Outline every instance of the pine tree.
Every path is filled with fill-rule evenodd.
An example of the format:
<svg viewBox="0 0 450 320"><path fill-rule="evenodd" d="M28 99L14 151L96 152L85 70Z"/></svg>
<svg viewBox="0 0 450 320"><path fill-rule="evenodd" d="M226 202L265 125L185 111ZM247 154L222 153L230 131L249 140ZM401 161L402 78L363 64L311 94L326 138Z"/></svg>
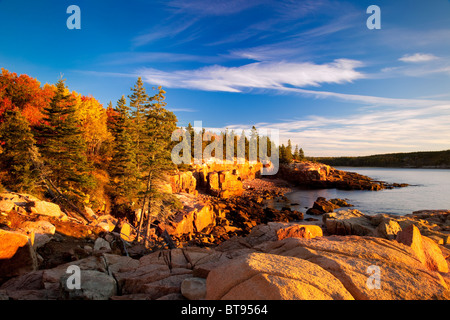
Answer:
<svg viewBox="0 0 450 320"><path fill-rule="evenodd" d="M300 160L299 151L298 145L297 144L294 151L293 158L295 160Z"/></svg>
<svg viewBox="0 0 450 320"><path fill-rule="evenodd" d="M147 137L147 158L143 161L142 166L145 173L143 177L146 181L146 188L142 195L142 213L138 231L141 232L144 220L144 214L146 213L145 219L147 224L146 231L147 236L145 242L147 243L151 224L154 219L164 219L168 213L164 212L166 202L174 201L168 195L161 192L160 187L161 183L165 182L166 174L175 168L171 160L171 134L176 128L177 119L173 113L165 109L165 91L159 86L158 92L152 99L153 103L151 104L146 117L145 130Z"/></svg>
<svg viewBox="0 0 450 320"><path fill-rule="evenodd" d="M302 148L300 148L299 153L299 160L301 161L305 160L305 157L304 152Z"/></svg>
<svg viewBox="0 0 450 320"><path fill-rule="evenodd" d="M286 154L286 146L283 144L282 143L280 147L279 145L279 157L280 163L287 163Z"/></svg>
<svg viewBox="0 0 450 320"><path fill-rule="evenodd" d="M187 134L191 135L190 136L190 141L191 155L191 159L195 158L194 157L194 152L195 136L195 132L193 127L190 122L189 124L188 122L188 126L186 128Z"/></svg>
<svg viewBox="0 0 450 320"><path fill-rule="evenodd" d="M148 109L150 105L149 97L147 94L141 78L139 77L136 83L132 89L131 87L132 94L128 96L130 100L130 104L132 117L134 125L133 133L133 140L135 144L136 163L138 171L140 171L142 163L144 162L147 156L146 138L145 126L146 118L148 114Z"/></svg>
<svg viewBox="0 0 450 320"><path fill-rule="evenodd" d="M236 137L236 156L238 160L238 162L244 162L247 158L248 153L246 151L246 139L245 132L243 129L239 137Z"/></svg>
<svg viewBox="0 0 450 320"><path fill-rule="evenodd" d="M257 161L259 160L259 156L258 152L259 148L259 135L257 130L255 126L252 126L251 132L250 135L248 153L249 151L249 161Z"/></svg>
<svg viewBox="0 0 450 320"><path fill-rule="evenodd" d="M32 191L38 178L37 168L34 167L32 159L34 154L37 154L37 149L35 145L35 141L28 122L18 109L14 108L13 110L6 111L4 115L4 121L0 127L0 140L2 143L2 152L0 155L0 166L2 171L7 171L3 184L8 188L17 192Z"/></svg>
<svg viewBox="0 0 450 320"><path fill-rule="evenodd" d="M291 163L292 161L293 156L292 155L292 146L290 138L288 141L288 145L286 146L285 153L285 157L286 163Z"/></svg>
<svg viewBox="0 0 450 320"><path fill-rule="evenodd" d="M42 156L44 160L44 164L50 171L49 178L51 178L55 185L63 191L69 191L73 194L77 194L82 197L82 191L90 190L95 186L95 182L91 174L91 165L88 163L86 155L86 147L78 121L76 117L75 102L71 95L65 91L67 91L64 80L59 80L56 85L56 91L48 107L44 108L44 123L39 129L39 135L40 141L39 145Z"/></svg>
<svg viewBox="0 0 450 320"><path fill-rule="evenodd" d="M137 183L138 174L136 162L136 156L134 151L134 147L131 135L132 129L129 111L130 110L126 103L126 99L123 95L117 103L115 110L117 113L114 123L111 128L112 134L114 138L113 147L113 152L109 167L109 172L113 189L113 195L116 204L121 202L119 198L127 199L130 204L136 196Z"/></svg>

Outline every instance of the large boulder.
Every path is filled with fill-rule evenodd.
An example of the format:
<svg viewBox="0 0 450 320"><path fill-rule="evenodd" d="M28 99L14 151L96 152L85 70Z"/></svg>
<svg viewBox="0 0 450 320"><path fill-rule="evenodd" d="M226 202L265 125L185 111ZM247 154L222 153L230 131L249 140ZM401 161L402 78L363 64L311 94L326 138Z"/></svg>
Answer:
<svg viewBox="0 0 450 320"><path fill-rule="evenodd" d="M353 299L351 295L339 280L319 266L306 260L261 253L251 253L212 270L209 274L207 280L207 290L206 299L216 300L220 299L225 300L300 300L348 300Z"/></svg>
<svg viewBox="0 0 450 320"><path fill-rule="evenodd" d="M310 239L323 236L323 233L321 227L316 225L295 225L277 230L277 239L280 240L293 237L294 238L301 238Z"/></svg>
<svg viewBox="0 0 450 320"><path fill-rule="evenodd" d="M242 181L236 170L228 170L230 171L209 172L207 176L207 191L212 195L222 198L228 198L232 196L241 196L244 191Z"/></svg>
<svg viewBox="0 0 450 320"><path fill-rule="evenodd" d="M192 234L196 231L199 232L203 231L205 228L214 226L216 221L216 215L210 203L205 202L190 194L181 193L176 195L177 197L183 205L183 209L170 216L167 221L159 225L160 228L167 231L170 235L177 236Z"/></svg>
<svg viewBox="0 0 450 320"><path fill-rule="evenodd" d="M346 235L373 236L375 232L376 228L369 217L357 210L341 210L336 213L328 213L323 216L323 221L325 226L328 233L334 235Z"/></svg>
<svg viewBox="0 0 450 320"><path fill-rule="evenodd" d="M336 205L330 201L328 201L324 198L322 197L318 197L314 203L312 208L307 210L306 214L318 215L320 214L332 212L340 206Z"/></svg>
<svg viewBox="0 0 450 320"><path fill-rule="evenodd" d="M12 200L6 199L0 201L0 212L8 213L12 211L15 207L15 203Z"/></svg>
<svg viewBox="0 0 450 320"><path fill-rule="evenodd" d="M31 239L27 236L23 234L0 229L0 279L5 279L11 277L17 276L36 270L38 266L37 256L33 248L33 242L34 238Z"/></svg>
<svg viewBox="0 0 450 320"><path fill-rule="evenodd" d="M56 204L51 202L50 202L38 200L34 201L31 201L27 204L31 212L32 213L40 215L48 216L57 218L61 220L66 220L68 219L67 215L63 212L62 212L60 207Z"/></svg>
<svg viewBox="0 0 450 320"><path fill-rule="evenodd" d="M197 181L192 172L191 171L188 171L184 172L178 172L173 175L169 177L171 189L172 193L184 193L196 195L198 193L196 189L197 185Z"/></svg>
<svg viewBox="0 0 450 320"><path fill-rule="evenodd" d="M418 259L430 270L432 270L447 273L449 270L448 265L443 255L441 250L437 244L430 239L424 236L422 236L418 228L413 225L409 226L397 234L397 241L411 247Z"/></svg>
<svg viewBox="0 0 450 320"><path fill-rule="evenodd" d="M67 274L62 277L60 281L62 292L63 292L62 297L69 300L107 300L117 294L117 287L115 279L111 276L102 272L94 270L80 270L80 289L67 287L68 278L72 275Z"/></svg>
<svg viewBox="0 0 450 320"><path fill-rule="evenodd" d="M311 239L290 238L275 242L265 242L255 249L272 254L298 258L306 260L326 270L335 276L351 294L356 300L404 300L449 299L450 295L448 286L442 276L437 272L428 270L416 257L413 249L395 241L373 237L345 236L330 236ZM376 285L372 285L374 280Z"/></svg>
<svg viewBox="0 0 450 320"><path fill-rule="evenodd" d="M110 215L106 214L101 216L95 221L92 223L97 227L99 227L108 232L112 232L115 228L118 222L118 219Z"/></svg>
<svg viewBox="0 0 450 320"><path fill-rule="evenodd" d="M181 284L181 294L186 298L190 300L200 300L205 298L206 294L206 281L204 278L192 277L184 280Z"/></svg>
<svg viewBox="0 0 450 320"><path fill-rule="evenodd" d="M215 224L216 216L211 205L207 204L201 204L203 205L199 205L195 214L194 222L195 230L199 232L203 231L206 228L210 226L214 226Z"/></svg>
<svg viewBox="0 0 450 320"><path fill-rule="evenodd" d="M56 232L56 227L48 221L43 220L39 220L37 221L27 221L23 222L20 226L20 229L26 233L31 234L31 233L38 234L47 234L52 235Z"/></svg>

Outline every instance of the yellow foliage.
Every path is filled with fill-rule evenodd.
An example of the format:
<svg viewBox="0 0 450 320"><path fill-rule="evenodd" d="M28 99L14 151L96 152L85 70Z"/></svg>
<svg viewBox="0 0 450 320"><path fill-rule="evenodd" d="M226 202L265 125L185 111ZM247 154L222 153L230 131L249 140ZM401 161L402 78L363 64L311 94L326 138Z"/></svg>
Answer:
<svg viewBox="0 0 450 320"><path fill-rule="evenodd" d="M107 118L106 111L96 98L83 96L75 92L71 92L76 101L76 114L81 124L82 128L83 136L88 148L88 152L94 155L102 143L113 138L107 129Z"/></svg>

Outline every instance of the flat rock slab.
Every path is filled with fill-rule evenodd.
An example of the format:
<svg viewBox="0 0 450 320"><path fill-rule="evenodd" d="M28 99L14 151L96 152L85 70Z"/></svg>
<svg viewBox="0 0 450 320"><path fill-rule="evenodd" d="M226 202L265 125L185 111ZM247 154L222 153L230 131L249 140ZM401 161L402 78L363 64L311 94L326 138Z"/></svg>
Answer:
<svg viewBox="0 0 450 320"><path fill-rule="evenodd" d="M261 300L308 300L312 299L327 300L341 300L354 299L338 279L318 265L302 259L262 253L250 253L210 271L207 280L207 291L206 300L250 300L254 299Z"/></svg>

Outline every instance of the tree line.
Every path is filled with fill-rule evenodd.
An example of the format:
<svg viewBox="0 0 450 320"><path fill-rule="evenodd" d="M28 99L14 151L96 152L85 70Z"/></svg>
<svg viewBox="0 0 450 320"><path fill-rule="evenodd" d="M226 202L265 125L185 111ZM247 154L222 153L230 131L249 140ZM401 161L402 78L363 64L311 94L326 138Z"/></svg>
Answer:
<svg viewBox="0 0 450 320"><path fill-rule="evenodd" d="M450 168L450 150L443 151L416 152L404 153L382 154L377 155L354 157L322 157L310 158L312 160L324 163L333 166L371 167L386 167L409 168Z"/></svg>

